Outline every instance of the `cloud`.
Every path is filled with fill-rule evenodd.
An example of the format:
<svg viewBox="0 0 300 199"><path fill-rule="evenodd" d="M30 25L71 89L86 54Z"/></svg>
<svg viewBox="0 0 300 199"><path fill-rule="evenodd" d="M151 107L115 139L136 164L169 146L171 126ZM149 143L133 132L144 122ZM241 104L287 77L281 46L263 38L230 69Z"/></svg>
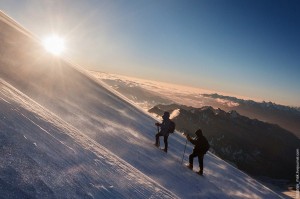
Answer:
<svg viewBox="0 0 300 199"><path fill-rule="evenodd" d="M216 100L215 98L216 102L217 102L223 105L225 105L229 107L234 107L239 106L239 103L224 99L217 98Z"/></svg>
<svg viewBox="0 0 300 199"><path fill-rule="evenodd" d="M180 109L176 109L173 111L172 112L170 115L170 119L172 119L176 117L180 114Z"/></svg>

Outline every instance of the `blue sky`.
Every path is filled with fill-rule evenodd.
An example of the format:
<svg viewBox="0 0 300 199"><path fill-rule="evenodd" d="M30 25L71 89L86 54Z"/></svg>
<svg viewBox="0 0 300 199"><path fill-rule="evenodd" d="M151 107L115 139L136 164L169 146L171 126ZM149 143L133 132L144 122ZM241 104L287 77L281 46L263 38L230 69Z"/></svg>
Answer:
<svg viewBox="0 0 300 199"><path fill-rule="evenodd" d="M108 0L104 1L96 0L83 1L79 0L1 0L0 9L15 19L35 34L42 38L54 32L64 36L67 41L67 48L66 55L76 62L85 67L96 70L192 86L255 99L270 101L282 104L300 106L300 10L300 2L289 0L278 1L274 0L199 0L195 1L155 0Z"/></svg>

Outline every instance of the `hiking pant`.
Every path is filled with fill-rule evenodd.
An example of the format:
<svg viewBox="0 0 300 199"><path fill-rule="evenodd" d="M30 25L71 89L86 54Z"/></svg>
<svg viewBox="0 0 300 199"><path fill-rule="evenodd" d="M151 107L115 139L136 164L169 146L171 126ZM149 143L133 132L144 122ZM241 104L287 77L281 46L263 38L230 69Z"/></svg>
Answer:
<svg viewBox="0 0 300 199"><path fill-rule="evenodd" d="M203 164L204 154L200 154L193 152L194 153L190 154L189 159L189 164L192 165L193 165L193 159L196 157L198 157L199 164L200 170L200 172L203 172Z"/></svg>
<svg viewBox="0 0 300 199"><path fill-rule="evenodd" d="M161 133L157 133L156 136L156 145L158 145L159 141L159 137L162 136L164 136L164 139L165 149L168 149L168 135L162 135Z"/></svg>

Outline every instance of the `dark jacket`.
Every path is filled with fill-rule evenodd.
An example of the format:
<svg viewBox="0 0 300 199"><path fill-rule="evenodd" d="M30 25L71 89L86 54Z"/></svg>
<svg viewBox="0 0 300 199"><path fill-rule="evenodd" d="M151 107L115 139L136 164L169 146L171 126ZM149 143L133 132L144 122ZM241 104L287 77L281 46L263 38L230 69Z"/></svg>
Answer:
<svg viewBox="0 0 300 199"><path fill-rule="evenodd" d="M195 153L199 155L204 155L207 151L209 147L209 144L207 140L204 136L199 136L198 138L198 136L193 139L191 137L187 136L187 138L194 146L195 144L193 151L193 153Z"/></svg>
<svg viewBox="0 0 300 199"><path fill-rule="evenodd" d="M168 136L169 134L170 124L170 120L168 119L164 119L161 124L158 125L161 127L160 130L160 134L164 136Z"/></svg>

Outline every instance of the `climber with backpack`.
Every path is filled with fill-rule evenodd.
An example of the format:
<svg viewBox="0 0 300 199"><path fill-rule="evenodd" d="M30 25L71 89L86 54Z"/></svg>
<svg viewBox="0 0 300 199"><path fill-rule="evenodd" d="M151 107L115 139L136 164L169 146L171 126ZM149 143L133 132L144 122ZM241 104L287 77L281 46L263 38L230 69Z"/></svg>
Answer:
<svg viewBox="0 0 300 199"><path fill-rule="evenodd" d="M162 123L155 123L155 124L158 128L158 132L155 137L156 137L155 147L159 147L159 137L162 136L164 137L164 140L165 148L163 149L166 153L168 149L168 138L169 134L174 132L175 128L175 124L174 122L170 120L170 113L165 111L162 117L163 119ZM159 128L160 126L160 130L159 132Z"/></svg>
<svg viewBox="0 0 300 199"><path fill-rule="evenodd" d="M187 140L188 140L194 145L195 145L192 153L189 157L189 164L186 166L190 169L193 170L193 159L196 157L198 157L199 165L200 169L199 172L196 172L200 175L203 175L203 162L204 156L209 149L210 147L210 145L207 140L206 137L203 136L202 131L203 130L199 129L195 132L196 136L195 138L191 138L187 133Z"/></svg>

